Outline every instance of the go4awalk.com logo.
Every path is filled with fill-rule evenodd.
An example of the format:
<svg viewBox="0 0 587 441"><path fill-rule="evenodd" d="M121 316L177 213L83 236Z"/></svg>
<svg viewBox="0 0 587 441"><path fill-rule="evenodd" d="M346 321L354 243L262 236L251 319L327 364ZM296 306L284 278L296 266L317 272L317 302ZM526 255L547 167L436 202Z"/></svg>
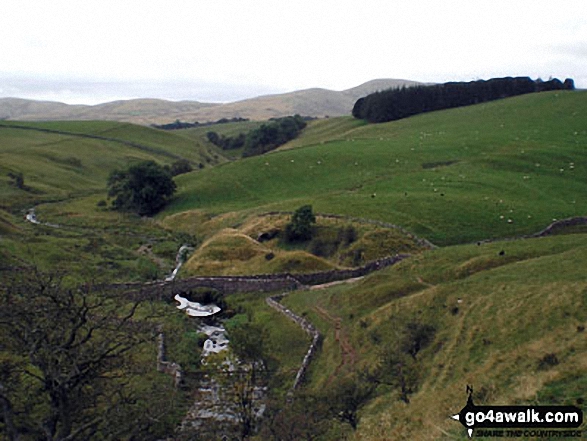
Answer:
<svg viewBox="0 0 587 441"><path fill-rule="evenodd" d="M473 402L472 395L473 391L472 387L467 386L468 399L466 404L460 412L451 416L454 420L459 421L467 430L470 439L474 433L476 437L529 437L536 438L581 437L581 431L577 429L583 422L583 412L575 406L476 406Z"/></svg>

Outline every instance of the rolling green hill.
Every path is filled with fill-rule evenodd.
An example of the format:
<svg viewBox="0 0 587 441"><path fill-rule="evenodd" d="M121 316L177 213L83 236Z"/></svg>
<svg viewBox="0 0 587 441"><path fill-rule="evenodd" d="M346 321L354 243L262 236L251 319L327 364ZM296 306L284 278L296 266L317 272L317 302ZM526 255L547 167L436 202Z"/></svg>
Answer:
<svg viewBox="0 0 587 441"><path fill-rule="evenodd" d="M141 223L135 218L110 211L96 204L106 198L106 180L114 169L124 169L136 161L153 160L161 164L169 165L181 158L189 160L196 171L201 166L208 167L226 159L196 141L155 129L123 123L87 122L48 122L44 123L0 122L0 256L2 265L34 264L44 269L66 268L72 274L99 268L105 277L150 278L172 268L181 239L153 224ZM32 225L23 219L28 209L35 207L39 221L59 225L59 228L42 225ZM24 188L17 188L9 174L23 173ZM137 252L145 243L155 245L153 254L143 255Z"/></svg>
<svg viewBox="0 0 587 441"><path fill-rule="evenodd" d="M325 336L303 389L328 404L344 378L370 383L369 395L359 403L357 431L345 423L336 423L322 436L324 440L466 439L463 427L448 418L465 406L465 385L475 386L475 404L574 404L585 410L587 355L585 328L587 320L587 233L581 226L545 238L485 241L536 233L554 220L587 214L587 91L530 95L475 106L432 113L376 126L346 117L312 121L299 137L271 154L230 162L205 142L203 129L173 132L111 122L0 123L0 271L28 264L77 276L88 274L107 281L162 279L173 267L177 248L187 241L199 246L185 268L195 274L231 273L231 264L242 274L289 270L289 259L297 259L299 266L351 266L345 254L359 246L379 257L390 241L403 246L402 238L360 231L355 244L335 250L329 260L319 259L304 248L284 249L276 238L260 244L259 234L287 223L287 215L255 216L272 211L290 211L309 203L319 215L329 213L396 224L442 247L420 251L398 264L352 283L291 293L281 301L292 311L311 320ZM175 178L180 190L168 208L153 219L117 213L97 205L105 196L105 181L112 170L146 158L169 165L181 157L205 168ZM302 354L306 337L291 333L291 324L264 305L264 294L231 295L230 301L248 320L260 322L269 333L277 364L295 376L296 358L283 348L295 347ZM59 224L59 228L27 223L21 217L33 205L40 220ZM16 189L7 173L23 173L25 189ZM325 238L350 221L344 216L330 233L318 219ZM410 389L402 396L400 376L404 374ZM315 410L308 406L291 427ZM288 378L280 378L280 392L287 390ZM224 127L228 135L244 126ZM406 369L397 374L397 356ZM416 346L406 338L419 339Z"/></svg>
<svg viewBox="0 0 587 441"><path fill-rule="evenodd" d="M332 119L311 124L306 133L294 142L297 147L216 167L199 174L178 177L179 194L163 215L194 209L216 214L237 211L292 210L305 203L313 204L315 212L344 214L393 222L440 245L451 244L534 233L554 220L569 217L586 212L587 170L585 166L587 137L587 92L566 92L524 96L476 106L426 114L399 121L376 125L365 125L349 119Z"/></svg>
<svg viewBox="0 0 587 441"><path fill-rule="evenodd" d="M170 164L181 158L188 159L196 168L201 162L205 167L223 160L215 151L208 150L199 143L171 133L131 124L107 122L48 122L44 123L0 122L0 184L1 188L0 207L4 208L49 199L61 198L93 192L103 192L107 177L113 169L127 167L130 163L142 160L154 160L163 164ZM17 190L8 184L7 173L23 173L27 191Z"/></svg>

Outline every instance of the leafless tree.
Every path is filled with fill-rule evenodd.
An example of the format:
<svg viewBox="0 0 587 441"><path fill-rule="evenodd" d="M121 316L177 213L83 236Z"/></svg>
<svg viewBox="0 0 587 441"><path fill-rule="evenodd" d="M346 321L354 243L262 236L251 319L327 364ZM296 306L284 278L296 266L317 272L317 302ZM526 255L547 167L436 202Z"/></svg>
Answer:
<svg viewBox="0 0 587 441"><path fill-rule="evenodd" d="M130 385L133 380L133 369L138 368L132 357L140 346L153 338L152 325L136 318L141 302L124 300L119 293L115 295L103 291L97 292L87 285L82 288L67 286L61 276L43 274L32 269L30 274L22 273L0 283L0 435L3 430L9 440L29 439L59 441L89 439L99 434L102 439L117 439L123 435L130 436L139 434L150 424L140 418L137 403L139 399Z"/></svg>

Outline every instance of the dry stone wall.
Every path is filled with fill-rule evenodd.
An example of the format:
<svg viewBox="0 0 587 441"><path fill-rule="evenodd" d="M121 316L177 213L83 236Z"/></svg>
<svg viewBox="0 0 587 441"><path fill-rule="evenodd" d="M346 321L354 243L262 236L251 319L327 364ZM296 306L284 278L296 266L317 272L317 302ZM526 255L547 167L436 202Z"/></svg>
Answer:
<svg viewBox="0 0 587 441"><path fill-rule="evenodd" d="M318 285L362 276L389 266L409 257L406 253L376 260L358 268L346 270L335 270L305 274L283 274L248 276L195 277L167 282L114 284L103 288L115 289L120 290L132 299L137 300L164 300L171 301L175 293L201 287L214 288L226 294L237 292L264 292L287 291L277 296L269 297L265 300L268 305L299 325L302 329L312 337L312 341L294 381L292 391L296 390L304 380L309 365L316 352L321 341L321 334L308 320L295 314L278 302L288 291L306 288L313 285ZM161 331L158 337L157 370L171 375L174 379L176 387L183 382L183 372L179 364L167 361L165 346L164 335Z"/></svg>
<svg viewBox="0 0 587 441"><path fill-rule="evenodd" d="M587 225L587 217L576 217L568 219L559 220L552 223L547 227L543 230L529 237L542 237L550 235L555 233L559 230L569 227L577 226L582 225Z"/></svg>
<svg viewBox="0 0 587 441"><path fill-rule="evenodd" d="M227 294L239 292L269 292L297 290L309 286L318 285L363 276L394 264L410 256L406 254L398 254L373 261L357 268L345 270L334 270L303 274L292 274L288 273L248 276L232 276L194 277L166 282L162 281L149 283L128 283L111 285L107 288L125 291L132 299L153 300L167 300L172 299L174 294L180 292L186 292L192 289L204 287L212 288Z"/></svg>
<svg viewBox="0 0 587 441"><path fill-rule="evenodd" d="M300 367L297 373L291 390L294 391L298 388L305 378L306 372L317 350L321 340L321 333L308 320L295 314L290 310L279 303L279 301L286 294L280 294L280 295L266 298L266 303L271 307L284 315L296 323L307 333L312 337L312 341Z"/></svg>
<svg viewBox="0 0 587 441"><path fill-rule="evenodd" d="M157 371L165 373L171 375L174 379L174 383L177 388L182 384L183 380L183 372L181 367L178 363L172 362L167 361L166 356L165 339L164 335L161 331L158 336L157 368Z"/></svg>
<svg viewBox="0 0 587 441"><path fill-rule="evenodd" d="M378 226L385 228L395 229L400 231L408 237L412 238L418 245L428 249L433 249L437 246L426 239L419 237L408 231L401 226L382 221L375 220L334 214L319 214L315 216L327 219L333 219L342 220ZM292 212L271 211L258 216L275 215L292 215Z"/></svg>
<svg viewBox="0 0 587 441"><path fill-rule="evenodd" d="M394 264L410 256L409 254L400 254L383 258L372 261L363 266L357 268L345 270L334 270L304 274L297 274L294 276L298 281L304 285L309 286L317 285L364 276L372 272L377 271Z"/></svg>

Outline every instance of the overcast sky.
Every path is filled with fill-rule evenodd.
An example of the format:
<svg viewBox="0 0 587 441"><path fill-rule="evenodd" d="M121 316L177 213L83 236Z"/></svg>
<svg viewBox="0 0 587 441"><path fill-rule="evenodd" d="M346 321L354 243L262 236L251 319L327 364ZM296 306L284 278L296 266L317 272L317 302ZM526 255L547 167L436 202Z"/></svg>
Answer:
<svg viewBox="0 0 587 441"><path fill-rule="evenodd" d="M377 78L407 79L426 82L465 81L502 76L517 76L574 78L577 87L587 88L587 1L519 0L401 0L363 1L299 0L284 2L276 0L1 0L0 16L0 97L16 97L88 104L131 98L153 98L223 102L261 95L315 87L343 90Z"/></svg>

